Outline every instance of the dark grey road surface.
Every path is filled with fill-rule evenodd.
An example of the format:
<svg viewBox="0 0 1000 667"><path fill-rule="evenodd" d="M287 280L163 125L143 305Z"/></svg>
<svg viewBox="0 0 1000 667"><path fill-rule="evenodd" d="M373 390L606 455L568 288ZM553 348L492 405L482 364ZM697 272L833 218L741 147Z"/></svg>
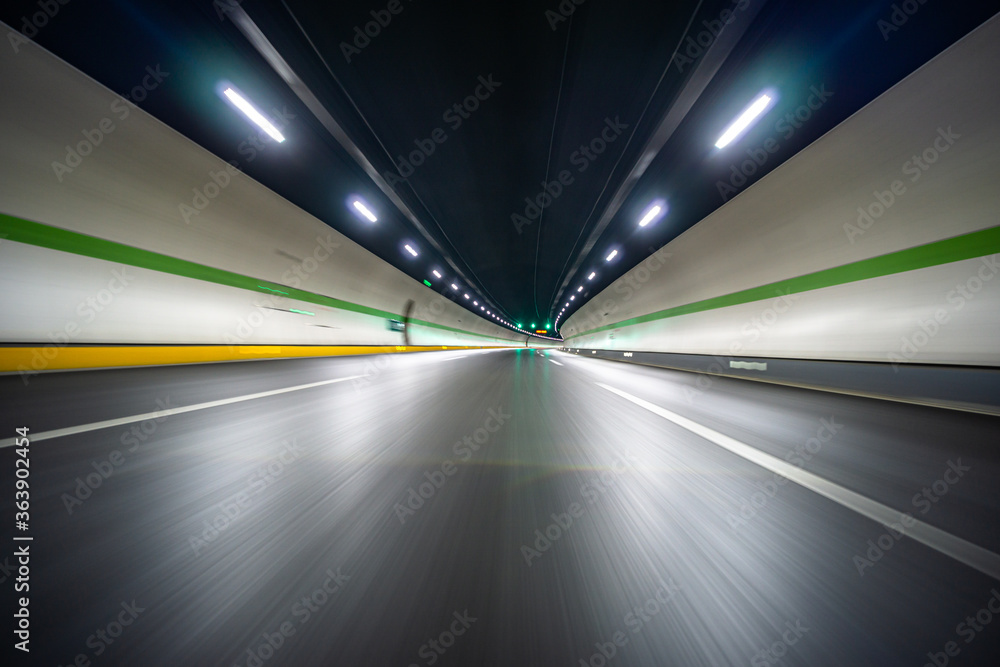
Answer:
<svg viewBox="0 0 1000 667"><path fill-rule="evenodd" d="M17 567L13 534L30 535L30 656L32 665L374 665L679 665L988 665L1000 654L1000 581L764 468L608 390L600 382L705 426L989 551L1000 552L1000 418L581 358L513 350L229 364L53 374L33 378L26 388L18 377L0 377L3 440L25 425L33 434L151 412L145 420L38 441L30 446L30 529L14 531L15 447L0 448L5 652L12 654ZM362 378L176 414L156 412L359 374Z"/></svg>

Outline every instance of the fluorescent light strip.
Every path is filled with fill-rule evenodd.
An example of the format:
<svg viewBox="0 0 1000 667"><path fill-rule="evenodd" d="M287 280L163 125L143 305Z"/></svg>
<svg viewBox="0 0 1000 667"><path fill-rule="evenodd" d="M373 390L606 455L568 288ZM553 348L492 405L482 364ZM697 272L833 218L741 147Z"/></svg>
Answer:
<svg viewBox="0 0 1000 667"><path fill-rule="evenodd" d="M224 93L229 100L253 122L266 132L270 136L279 143L284 141L285 137L250 103L231 88L227 88Z"/></svg>
<svg viewBox="0 0 1000 667"><path fill-rule="evenodd" d="M418 256L418 255L417 251L408 244L404 246L407 251L414 257Z"/></svg>
<svg viewBox="0 0 1000 667"><path fill-rule="evenodd" d="M759 97L727 128L723 134L715 144L716 148L722 148L729 144L742 134L754 119L764 111L771 100L770 96L764 94Z"/></svg>
<svg viewBox="0 0 1000 667"><path fill-rule="evenodd" d="M367 219L372 222L376 222L377 220L376 216L361 202L356 199L353 203L354 208L360 212Z"/></svg>
<svg viewBox="0 0 1000 667"><path fill-rule="evenodd" d="M650 209L644 217L640 221L638 226L643 227L650 223L661 211L661 207L657 205Z"/></svg>

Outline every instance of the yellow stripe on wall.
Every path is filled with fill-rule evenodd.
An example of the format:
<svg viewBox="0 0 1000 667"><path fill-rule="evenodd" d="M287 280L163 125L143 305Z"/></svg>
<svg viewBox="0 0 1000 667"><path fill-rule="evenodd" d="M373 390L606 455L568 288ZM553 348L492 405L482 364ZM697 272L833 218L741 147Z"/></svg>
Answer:
<svg viewBox="0 0 1000 667"><path fill-rule="evenodd" d="M0 372L26 372L30 373L53 370L201 363L244 360L357 355L450 350L493 349L501 346L200 346L67 346L50 345L42 347L0 347Z"/></svg>

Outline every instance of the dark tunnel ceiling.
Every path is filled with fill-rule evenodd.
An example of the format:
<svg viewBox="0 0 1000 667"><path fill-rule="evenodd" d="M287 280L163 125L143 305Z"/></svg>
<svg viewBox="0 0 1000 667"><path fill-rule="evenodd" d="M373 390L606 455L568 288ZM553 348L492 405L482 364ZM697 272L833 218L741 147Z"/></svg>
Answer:
<svg viewBox="0 0 1000 667"><path fill-rule="evenodd" d="M444 294L455 281L513 322L542 325L551 321L572 293L578 295L565 316L625 272L994 14L994 3L906 2L913 15L895 14L893 2L731 1L679 2L646 1L442 2L404 0L241 2L240 6L380 173L391 173L397 156L413 153L435 133L446 138L395 190L442 252L433 247L311 113L230 20L231 0L172 2L103 1L66 3L34 36L39 43L118 93L126 94L156 65L170 75L138 105L224 160L237 160L241 170L419 280L429 279ZM288 109L285 143L245 144L257 131L220 99L218 87L229 80L269 115ZM778 102L744 138L721 151L712 146L726 125L765 87L778 92ZM723 194L719 182L732 183L730 169L770 137L780 146L746 182ZM536 198L565 169L572 179L537 218L515 224L513 214L526 215L526 198ZM643 150L664 116L692 104L650 163ZM708 62L684 37L716 47L726 57L699 93L696 78ZM7 0L0 15L15 28L40 11L37 2ZM815 89L832 93L804 123L778 125L783 116L800 109ZM386 25L360 49L344 51L375 11ZM378 212L378 223L363 222L345 206L352 194L361 196ZM666 201L669 212L653 226L636 227L642 212L657 199ZM712 34L727 11L734 19L726 31L745 31L731 47ZM608 206L642 158L648 165L615 209ZM478 91L483 99L461 119L452 106ZM600 156L579 151L602 133L611 140ZM402 252L406 241L421 249L416 259ZM603 259L613 247L620 251L612 264Z"/></svg>

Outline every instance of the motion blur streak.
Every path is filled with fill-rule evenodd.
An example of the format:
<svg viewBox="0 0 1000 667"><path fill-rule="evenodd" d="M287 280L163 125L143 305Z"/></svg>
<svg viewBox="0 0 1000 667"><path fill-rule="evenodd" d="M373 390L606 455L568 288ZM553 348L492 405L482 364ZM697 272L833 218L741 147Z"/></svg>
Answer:
<svg viewBox="0 0 1000 667"><path fill-rule="evenodd" d="M58 437L33 445L33 598L38 664L68 664L81 654L100 664L205 665L422 664L477 665L725 665L803 664L922 664L955 637L955 627L989 601L998 581L717 445L597 386L598 380L829 482L985 549L1000 550L995 518L1000 500L996 417L718 377L696 402L685 400L698 375L560 355L561 367L548 362L554 353L502 350L458 355L386 355L384 364L352 357L42 374L25 389L15 375L0 378L6 433L13 413L44 431L150 412L160 404L191 405L247 394L359 375L366 378L167 416L144 428L123 426ZM984 625L960 651L974 665L1000 647L1000 634ZM142 610L117 640L104 630L119 617L124 602ZM13 448L4 448L1 465L12 466ZM416 508L401 524L396 506Z"/></svg>
<svg viewBox="0 0 1000 667"><path fill-rule="evenodd" d="M901 522L903 514L817 476L799 469L794 465L759 451L734 439L693 422L620 390L598 383L602 387L734 453L781 476L797 483L871 519L888 525ZM1000 581L1000 556L955 537L926 524L914 520L910 530L906 533L918 541L952 557ZM828 427L831 438L841 426L831 419Z"/></svg>
<svg viewBox="0 0 1000 667"><path fill-rule="evenodd" d="M1000 17L995 2L690 0L471 2L467 0L7 0L0 4L0 502L0 665L219 667L609 667L996 666L1000 644L1000 278ZM756 98L761 113L722 149L712 145ZM226 99L238 90L245 114Z"/></svg>
<svg viewBox="0 0 1000 667"><path fill-rule="evenodd" d="M251 400L296 391L337 383L363 377L363 375L356 375L347 377L328 380L236 397L176 408L164 409L153 412L77 426L32 434L31 439L35 441L43 440L137 422L141 422L150 419L164 418L173 415ZM15 438L0 440L0 447L8 447L15 445Z"/></svg>

